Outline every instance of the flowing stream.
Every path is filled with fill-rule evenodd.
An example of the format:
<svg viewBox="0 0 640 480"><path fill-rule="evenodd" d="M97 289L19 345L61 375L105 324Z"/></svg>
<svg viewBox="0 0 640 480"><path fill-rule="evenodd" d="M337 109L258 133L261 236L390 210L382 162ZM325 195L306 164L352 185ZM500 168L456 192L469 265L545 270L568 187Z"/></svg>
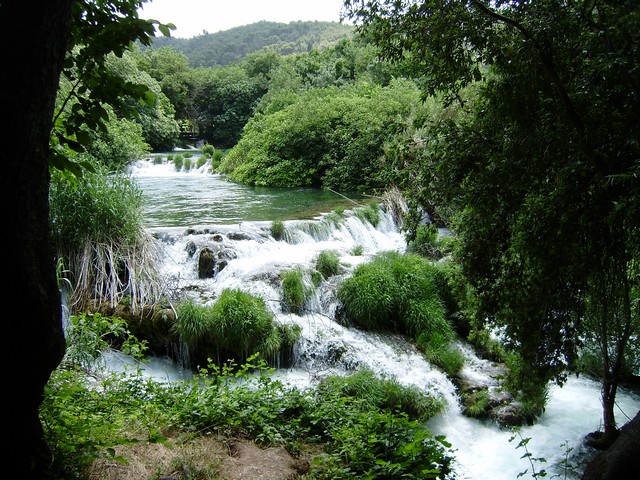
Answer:
<svg viewBox="0 0 640 480"><path fill-rule="evenodd" d="M189 287L190 294L204 304L214 301L224 288L237 288L264 298L279 323L300 325L303 334L296 346L294 367L277 369L276 375L292 385L307 386L326 374L342 374L364 366L382 375L392 376L404 384L417 386L446 400L446 411L428 422L433 433L445 435L456 452L455 478L474 480L511 480L527 469L523 478L531 478L532 468L524 454L545 458L546 463L535 462L536 471L546 469L550 477L578 478L585 458L593 453L581 443L585 435L601 426L600 388L597 383L586 378L570 378L563 387L551 387L547 409L535 425L522 428L513 441L513 432L501 429L494 423L475 420L462 415L455 388L445 375L431 365L408 343L398 336L376 334L345 327L333 320L338 304L335 295L337 284L356 266L378 252L386 250L404 251L404 238L389 214L382 213L380 223L375 227L353 214L354 201L366 205L367 199L305 189L256 189L231 183L209 173L207 167L180 173L170 164L157 165L150 161L142 161L131 169L145 196L145 216L149 227L163 242L165 250L163 273L176 288ZM283 312L277 274L298 267L313 269L318 253L324 250L337 251L345 272L322 283L300 315ZM200 279L197 273L197 256L192 252L205 246L225 253L226 265L214 278ZM622 389L618 395L617 419L621 425L640 410L640 396ZM172 380L184 378L185 372L163 359L155 359L145 367L154 377ZM463 375L484 377L486 362L476 357L470 349L464 348L468 358ZM286 228L286 239L278 241L271 236L270 227L273 220L282 220ZM339 223L324 215L336 209L346 209ZM516 448L521 438L531 438L526 449ZM568 465L578 465L578 475L563 466L565 459ZM129 360L118 357L124 369Z"/></svg>

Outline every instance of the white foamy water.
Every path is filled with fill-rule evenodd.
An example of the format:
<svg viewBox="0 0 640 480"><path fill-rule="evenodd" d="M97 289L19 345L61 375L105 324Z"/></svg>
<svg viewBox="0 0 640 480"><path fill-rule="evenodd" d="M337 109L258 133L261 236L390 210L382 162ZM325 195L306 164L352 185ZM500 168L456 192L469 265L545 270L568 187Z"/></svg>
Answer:
<svg viewBox="0 0 640 480"><path fill-rule="evenodd" d="M306 386L329 374L345 374L358 368L366 367L381 375L395 378L403 384L417 386L445 400L447 407L445 412L428 423L434 433L446 435L456 453L455 478L471 480L514 480L522 471L529 470L522 478L532 478L531 465L521 456L527 452L516 448L520 438L510 442L513 433L499 428L496 424L467 418L462 415L454 386L441 371L431 366L409 343L397 336L376 334L346 327L335 321L337 284L359 264L367 261L375 254L386 250L405 251L404 238L390 216L382 211L380 224L375 227L346 210L340 222L334 223L321 216L311 220L286 220L286 240L275 240L270 233L271 221L229 221L221 223L198 222L192 227L157 227L150 229L162 241L165 251L162 272L172 286L205 304L214 302L225 288L234 288L262 297L274 314L276 322L299 325L303 333L295 349L296 359L292 368L277 370L276 376L294 385ZM580 478L558 464L568 455L569 463L579 464L589 452L582 445L583 437L601 426L600 386L590 379L570 377L562 388L552 386L546 411L535 425L521 428L520 436L531 439L526 447L533 456L546 458L546 464L535 464L536 471L546 468L550 478L554 473L564 478ZM294 268L313 269L318 256L324 249L338 252L343 270L342 274L323 282L300 316L284 312L279 274ZM197 261L199 252L205 248L224 253L227 265L212 278L198 279ZM619 410L615 413L621 425L640 410L640 397L622 389L618 395ZM487 362L477 358L469 348L462 345L469 359L463 372L466 377L493 382L486 376ZM153 376L172 378L171 366L157 363L149 367ZM158 202L154 210L171 210L171 203L162 206L152 190L154 184L146 183L147 194ZM137 173L153 177L155 168L147 164ZM164 167L165 182L180 174ZM353 255L355 247L363 248L363 255ZM184 372L177 371L175 378L180 379ZM190 174L194 181L198 174ZM198 194L206 195L206 189Z"/></svg>

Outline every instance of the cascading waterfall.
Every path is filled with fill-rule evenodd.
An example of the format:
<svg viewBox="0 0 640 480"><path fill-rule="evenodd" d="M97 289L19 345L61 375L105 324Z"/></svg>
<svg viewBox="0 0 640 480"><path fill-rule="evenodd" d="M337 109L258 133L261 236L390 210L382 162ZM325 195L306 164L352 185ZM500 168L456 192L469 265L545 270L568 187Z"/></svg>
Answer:
<svg viewBox="0 0 640 480"><path fill-rule="evenodd" d="M447 406L446 411L428 423L434 433L446 435L453 447L457 461L456 478L475 480L512 480L525 470L531 475L532 469L523 456L524 450L516 448L518 441L510 442L513 432L500 429L497 425L468 418L462 415L454 384L441 372L430 365L416 349L400 336L371 333L346 327L335 320L339 306L336 296L337 285L359 264L367 261L376 253L387 250L404 251L405 242L390 213L380 211L380 222L375 227L347 209L339 219L334 215L323 215L310 220L288 220L284 222L285 231L280 241L271 236L272 221L244 221L197 225L190 227L159 226L149 229L163 243L165 254L161 273L175 289L204 304L214 302L224 289L238 289L263 298L279 323L299 325L302 334L294 349L295 357L292 367L277 370L276 376L293 385L306 386L328 374L344 374L364 366L381 375L395 378L403 384L417 386L443 399ZM535 425L519 430L522 437L532 437L527 447L534 457L544 457L548 463L535 467L568 478L577 478L560 463L566 459L575 464L588 452L581 442L586 434L600 427L601 409L598 384L586 378L570 378L563 388L552 387L546 411ZM290 313L283 307L280 273L299 267L306 271L314 269L317 257L323 250L334 250L339 256L343 271L321 283L299 314ZM212 278L200 278L198 274L198 252L205 248L215 251L223 263ZM472 378L485 377L489 363L478 358L468 346L460 345L468 360L462 374ZM623 390L618 394L620 423L634 416L640 407L640 397ZM153 190L160 182L143 185L152 210L171 209L171 205L163 204L163 194ZM184 173L172 172L165 167L157 167L165 183ZM146 164L144 174L152 177L152 167ZM156 363L152 374L158 376ZM362 255L353 254L361 249Z"/></svg>

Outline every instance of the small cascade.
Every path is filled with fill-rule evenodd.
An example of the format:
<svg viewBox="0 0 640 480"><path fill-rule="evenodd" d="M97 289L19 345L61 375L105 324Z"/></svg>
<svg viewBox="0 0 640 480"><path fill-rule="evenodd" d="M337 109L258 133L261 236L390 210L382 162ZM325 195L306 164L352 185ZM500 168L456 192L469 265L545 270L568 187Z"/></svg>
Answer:
<svg viewBox="0 0 640 480"><path fill-rule="evenodd" d="M516 442L510 443L513 432L501 428L495 423L464 417L454 384L442 372L430 365L412 345L400 336L370 333L340 323L337 287L359 265L381 251L405 251L405 240L396 223L392 209L380 209L380 221L374 226L353 211L343 208L305 220L285 220L283 235L278 240L271 234L272 220L284 216L268 216L259 211L251 218L243 209L254 202L246 194L259 195L245 187L225 183L215 175L201 175L197 183L181 183L186 177L194 178L198 171L176 173L173 164L154 165L149 161L136 164L135 176L147 177L146 192L155 192L154 202L149 202L147 216L157 218L157 227L148 228L163 245L165 254L160 272L178 299L191 298L205 305L214 303L225 289L238 289L264 299L279 325L297 325L302 333L294 348L294 364L277 370L275 376L292 385L307 387L328 375L349 373L359 368L367 368L382 376L394 377L402 384L416 386L445 401L446 411L429 421L429 427L434 433L444 435L453 447L456 459L455 478L474 480L512 480L530 466ZM521 428L520 435L533 438L528 446L532 456L546 458L546 465L539 465L553 475L571 479L579 477L562 469L561 462L566 458L575 465L585 453L581 438L599 428L601 415L598 383L582 378L570 378L563 388L552 387L546 411L535 425ZM283 302L282 273L301 268L308 287L319 255L326 250L337 252L341 272L321 281L296 314ZM467 360L462 376L493 387L498 372L493 365L477 357L467 345L459 344ZM622 390L618 397L620 407L630 418L640 409L640 397ZM286 200L287 219L303 197L297 197L297 201ZM165 225L192 225L185 213L197 214L198 223L188 228ZM185 215L166 224L166 218L181 208ZM190 203L176 194L188 191ZM210 263L201 269L203 252ZM172 177L169 190L164 177ZM625 418L616 412L622 423ZM570 456L565 451L574 448Z"/></svg>

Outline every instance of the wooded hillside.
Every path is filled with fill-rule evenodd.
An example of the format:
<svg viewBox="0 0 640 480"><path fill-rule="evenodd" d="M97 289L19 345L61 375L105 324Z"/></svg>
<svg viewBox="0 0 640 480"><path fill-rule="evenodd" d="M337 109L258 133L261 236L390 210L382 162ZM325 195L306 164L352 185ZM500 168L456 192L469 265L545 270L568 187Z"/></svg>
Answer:
<svg viewBox="0 0 640 480"><path fill-rule="evenodd" d="M186 54L192 67L203 67L221 66L240 61L248 54L268 47L283 55L308 52L314 49L321 50L335 44L335 42L352 34L353 30L352 26L335 22L307 21L300 21L285 23L263 21L214 33L206 33L187 39L163 37L156 38L151 48L159 48L165 46L172 46L176 51Z"/></svg>

